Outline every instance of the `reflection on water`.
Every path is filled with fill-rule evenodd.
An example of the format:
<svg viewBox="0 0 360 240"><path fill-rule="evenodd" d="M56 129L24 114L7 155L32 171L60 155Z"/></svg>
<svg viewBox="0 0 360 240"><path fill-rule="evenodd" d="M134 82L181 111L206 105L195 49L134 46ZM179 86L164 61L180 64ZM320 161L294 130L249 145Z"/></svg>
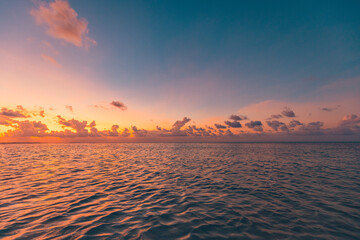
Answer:
<svg viewBox="0 0 360 240"><path fill-rule="evenodd" d="M359 239L360 227L360 144L320 143L314 144L48 144L0 145L0 236L9 239L140 239L301 239Z"/></svg>

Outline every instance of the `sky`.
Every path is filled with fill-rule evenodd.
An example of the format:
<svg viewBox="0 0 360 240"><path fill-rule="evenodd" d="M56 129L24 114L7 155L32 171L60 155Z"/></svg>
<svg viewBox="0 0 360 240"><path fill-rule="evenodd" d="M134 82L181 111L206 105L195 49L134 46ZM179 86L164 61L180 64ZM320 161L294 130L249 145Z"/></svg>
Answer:
<svg viewBox="0 0 360 240"><path fill-rule="evenodd" d="M0 142L158 142L275 141L360 141L360 26L360 1L109 1L64 0L40 1L19 1L0 1L0 134Z"/></svg>

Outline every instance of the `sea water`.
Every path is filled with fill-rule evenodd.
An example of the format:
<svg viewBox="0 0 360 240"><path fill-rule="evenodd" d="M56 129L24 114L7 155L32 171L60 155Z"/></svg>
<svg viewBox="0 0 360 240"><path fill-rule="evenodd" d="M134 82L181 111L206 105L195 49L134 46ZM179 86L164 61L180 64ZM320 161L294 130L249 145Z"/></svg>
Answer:
<svg viewBox="0 0 360 240"><path fill-rule="evenodd" d="M0 238L9 239L360 239L360 143L354 143L140 143L118 144L74 144L0 144Z"/></svg>

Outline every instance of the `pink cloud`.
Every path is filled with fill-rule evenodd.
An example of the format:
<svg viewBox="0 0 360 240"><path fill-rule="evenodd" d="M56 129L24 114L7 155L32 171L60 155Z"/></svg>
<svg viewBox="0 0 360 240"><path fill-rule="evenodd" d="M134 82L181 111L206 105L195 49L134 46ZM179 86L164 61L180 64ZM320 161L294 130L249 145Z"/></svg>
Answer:
<svg viewBox="0 0 360 240"><path fill-rule="evenodd" d="M50 119L46 117L43 108L37 109L36 114L32 111L27 110L23 106L19 105L15 109L11 109L4 107L0 108L0 126L7 131L0 132L0 142L15 139L22 142L21 138L26 138L37 137L36 140L49 138L64 139L64 141L74 141L65 139L77 139L83 141L179 141L202 141L206 142L219 141L285 141L289 140L293 141L298 140L305 141L344 140L359 141L360 131L360 117L356 114L348 114L334 127L325 127L322 121L303 122L293 119L288 123L276 120L266 121L267 125L272 131L263 130L264 124L260 121L249 121L243 124L248 128L244 130L234 129L232 132L227 126L219 124L215 124L215 128L207 126L187 125L192 120L187 117L176 121L169 130L158 125L155 129L145 129L132 126L131 129L126 128L121 131L119 125L113 124L110 129L106 128L102 130L98 129L95 121L80 120L74 119L66 119L58 115L55 121L62 130L56 131L49 129L47 125ZM46 122L37 121L33 121L31 116L37 117L42 116ZM239 119L240 117L231 116L230 119ZM166 140L161 140L162 137L166 137ZM27 141L30 139L22 139Z"/></svg>
<svg viewBox="0 0 360 240"><path fill-rule="evenodd" d="M67 42L74 44L75 46L88 48L90 46L97 43L96 41L87 36L89 31L88 26L88 21L84 18L78 18L78 14L74 9L70 7L69 3L65 0L56 0L50 3L44 2L40 2L38 9L32 9L30 13L35 19L38 24L45 25L47 28L46 33L54 38L61 39Z"/></svg>
<svg viewBox="0 0 360 240"><path fill-rule="evenodd" d="M41 57L45 60L49 62L57 67L61 67L61 65L52 57L48 55L42 54Z"/></svg>
<svg viewBox="0 0 360 240"><path fill-rule="evenodd" d="M66 105L65 108L69 110L71 112L73 112L73 107L69 105Z"/></svg>

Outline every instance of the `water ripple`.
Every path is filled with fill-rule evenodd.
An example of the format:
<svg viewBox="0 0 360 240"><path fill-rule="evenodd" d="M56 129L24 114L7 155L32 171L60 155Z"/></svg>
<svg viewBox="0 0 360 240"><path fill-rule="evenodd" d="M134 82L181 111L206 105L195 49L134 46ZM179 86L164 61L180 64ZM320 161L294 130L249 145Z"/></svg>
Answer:
<svg viewBox="0 0 360 240"><path fill-rule="evenodd" d="M294 144L34 144L0 145L0 238L13 239L359 239L360 225L360 143L338 143Z"/></svg>

